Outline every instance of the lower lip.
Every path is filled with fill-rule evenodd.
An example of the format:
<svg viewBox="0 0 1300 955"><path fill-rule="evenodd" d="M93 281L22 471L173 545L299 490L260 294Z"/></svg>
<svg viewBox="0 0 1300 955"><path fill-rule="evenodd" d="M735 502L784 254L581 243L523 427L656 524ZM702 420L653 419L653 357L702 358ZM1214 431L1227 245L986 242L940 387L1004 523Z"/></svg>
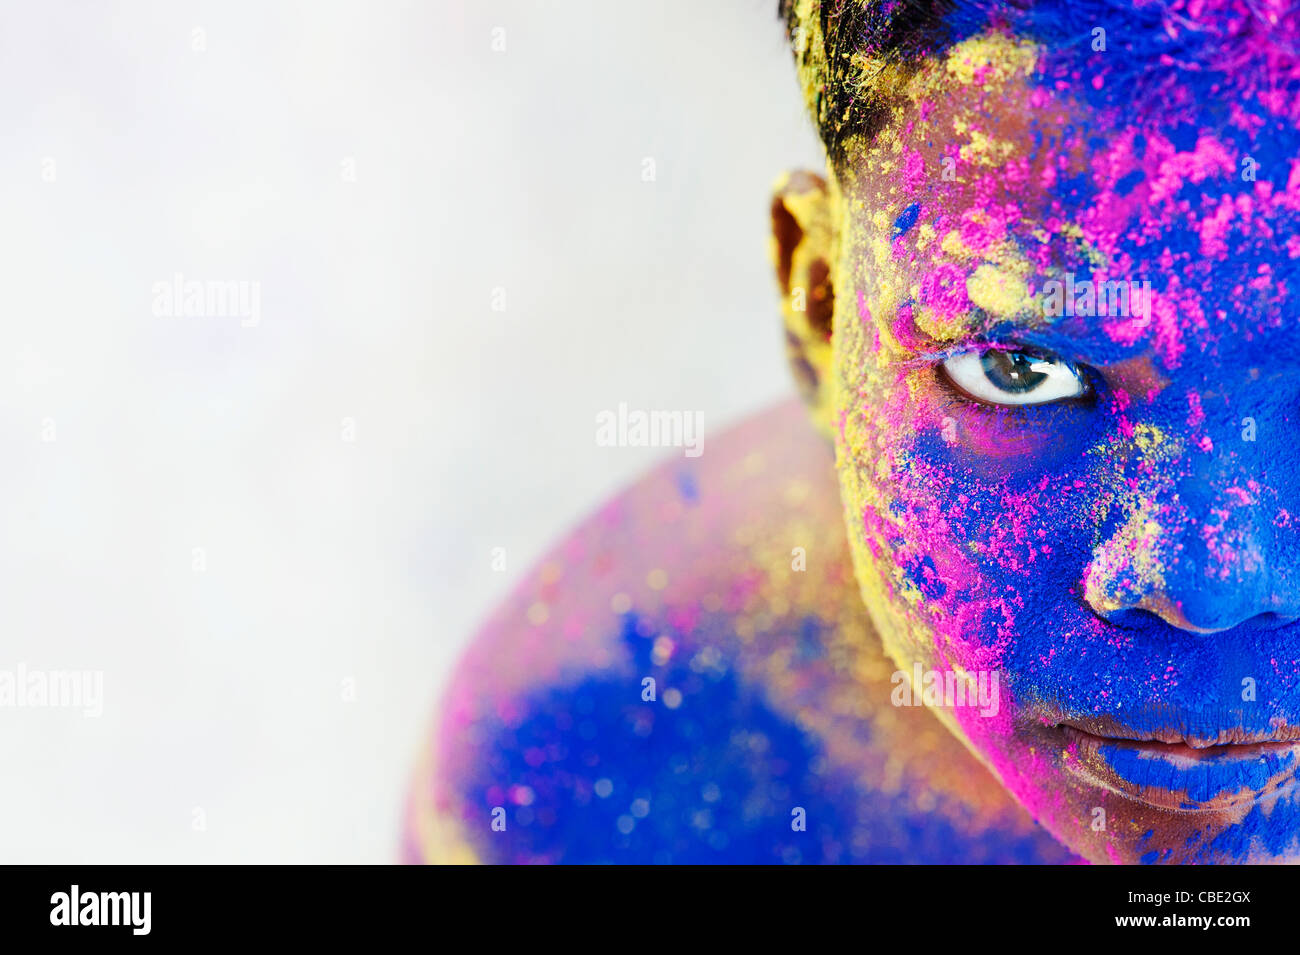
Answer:
<svg viewBox="0 0 1300 955"><path fill-rule="evenodd" d="M1062 726L1071 758L1066 763L1075 773L1131 798L1161 808L1182 811L1211 811L1257 800L1293 782L1300 767L1300 742L1270 742L1194 748L1182 743L1167 743L1098 737L1070 726Z"/></svg>

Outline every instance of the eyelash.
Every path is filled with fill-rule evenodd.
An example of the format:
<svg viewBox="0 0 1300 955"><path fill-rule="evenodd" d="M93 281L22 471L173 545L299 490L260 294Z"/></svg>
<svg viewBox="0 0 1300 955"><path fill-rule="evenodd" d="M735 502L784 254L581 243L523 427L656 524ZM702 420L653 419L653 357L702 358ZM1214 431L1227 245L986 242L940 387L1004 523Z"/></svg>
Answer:
<svg viewBox="0 0 1300 955"><path fill-rule="evenodd" d="M1032 411L1071 405L1093 406L1099 397L1098 375L1089 367L1081 364L1070 365L1085 383L1086 391L1078 397L1039 405L1030 404L1014 405L993 404L968 394L957 386L943 370L943 363L950 357L975 348L995 348L1008 351L1028 351L1025 346L994 343L970 343L951 347L910 361L908 365L922 365L928 368L941 389L944 411L959 410L965 413L972 413L1010 425L1021 426L1029 422Z"/></svg>
<svg viewBox="0 0 1300 955"><path fill-rule="evenodd" d="M963 353L977 349L1009 351L1022 351L1029 350L1027 346L978 340L947 343L937 350L918 354L912 357L894 361L895 365L909 371L923 370L932 367L938 370L945 361Z"/></svg>

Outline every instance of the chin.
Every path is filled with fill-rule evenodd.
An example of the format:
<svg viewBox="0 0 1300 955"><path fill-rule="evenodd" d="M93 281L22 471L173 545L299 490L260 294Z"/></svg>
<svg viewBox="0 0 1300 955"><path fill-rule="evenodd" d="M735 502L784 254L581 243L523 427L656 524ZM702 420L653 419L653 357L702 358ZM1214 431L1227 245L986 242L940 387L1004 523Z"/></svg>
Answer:
<svg viewBox="0 0 1300 955"><path fill-rule="evenodd" d="M1014 796L1059 842L1094 864L1259 864L1300 862L1300 795L1297 791L1296 766L1300 743L1270 742L1204 746L1181 741L1135 740L1115 736L1114 725L1081 727L1067 717L1047 716L1039 708L1023 707L1013 711L1010 736L969 740Z"/></svg>

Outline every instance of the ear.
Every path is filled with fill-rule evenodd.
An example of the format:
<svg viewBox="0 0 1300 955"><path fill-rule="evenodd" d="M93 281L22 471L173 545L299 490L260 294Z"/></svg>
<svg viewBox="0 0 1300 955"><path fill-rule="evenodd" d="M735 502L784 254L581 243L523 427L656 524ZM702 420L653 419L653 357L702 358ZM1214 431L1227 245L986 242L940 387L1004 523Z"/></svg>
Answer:
<svg viewBox="0 0 1300 955"><path fill-rule="evenodd" d="M784 174L775 185L771 207L772 227L771 250L781 296L788 358L802 394L819 427L830 431L829 389L834 291L830 280L835 241L832 196L824 178L810 172L798 171Z"/></svg>

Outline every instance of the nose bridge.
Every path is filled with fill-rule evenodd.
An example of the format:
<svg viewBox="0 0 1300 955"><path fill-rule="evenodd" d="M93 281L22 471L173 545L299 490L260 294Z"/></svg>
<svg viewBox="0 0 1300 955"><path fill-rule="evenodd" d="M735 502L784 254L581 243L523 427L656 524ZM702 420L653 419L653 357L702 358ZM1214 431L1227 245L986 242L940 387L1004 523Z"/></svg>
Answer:
<svg viewBox="0 0 1300 955"><path fill-rule="evenodd" d="M1170 529L1177 541L1179 559L1174 565L1183 564L1196 579L1187 581L1185 587L1213 591L1217 582L1237 589L1259 583L1272 551L1270 530L1263 518L1267 507L1262 501L1263 487L1219 456L1212 460L1177 483L1178 507L1174 509L1175 518Z"/></svg>
<svg viewBox="0 0 1300 955"><path fill-rule="evenodd" d="M1230 401L1211 391L1188 397L1182 454L1168 464L1168 479L1153 491L1139 528L1131 521L1095 550L1085 592L1094 609L1111 620L1135 610L1153 613L1180 629L1207 632L1227 629L1258 616L1280 623L1300 618L1294 564L1298 557L1290 515L1298 510L1287 505L1300 475L1279 445L1287 431L1277 421L1249 413L1256 407L1277 407L1277 403L1250 400L1248 386L1233 392L1241 401ZM1113 573L1118 540L1132 553L1144 553L1148 564L1145 574L1123 578Z"/></svg>

